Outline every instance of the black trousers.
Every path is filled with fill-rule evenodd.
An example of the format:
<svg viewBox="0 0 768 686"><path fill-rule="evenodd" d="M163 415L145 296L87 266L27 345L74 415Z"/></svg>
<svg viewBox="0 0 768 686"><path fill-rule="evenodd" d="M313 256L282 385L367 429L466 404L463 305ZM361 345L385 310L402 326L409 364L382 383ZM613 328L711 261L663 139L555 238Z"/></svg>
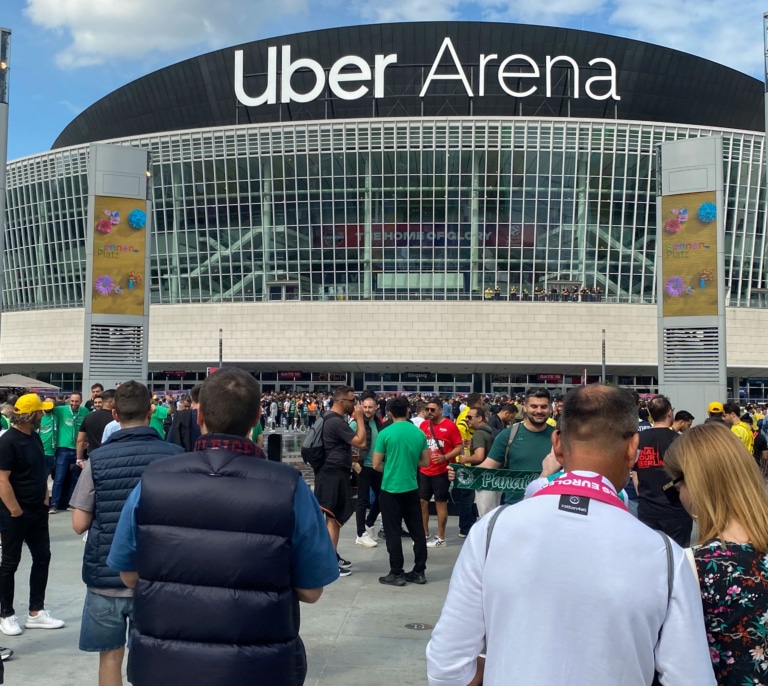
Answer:
<svg viewBox="0 0 768 686"><path fill-rule="evenodd" d="M25 542L29 549L32 559L29 581L30 596L29 601L29 611L43 610L51 555L48 522L48 512L47 508L32 510L25 510L20 517L10 517L7 512L2 515L2 531L0 535L2 542L2 557L0 561L0 617L7 617L16 614L14 609L15 575L21 559L22 547Z"/></svg>
<svg viewBox="0 0 768 686"><path fill-rule="evenodd" d="M357 496L356 515L357 535L362 536L365 532L365 526L373 526L380 511L380 507L379 500L383 473L375 471L372 467L362 466L361 472L357 476L357 485L358 491ZM370 492L372 488L376 496L376 500L370 504ZM366 518L366 512L370 507L370 512Z"/></svg>
<svg viewBox="0 0 768 686"><path fill-rule="evenodd" d="M390 571L394 574L403 574L404 558L400 533L403 522L413 541L414 561L413 572L423 573L426 567L427 555L426 539L424 533L418 490L401 493L391 493L381 489L379 498L390 564Z"/></svg>

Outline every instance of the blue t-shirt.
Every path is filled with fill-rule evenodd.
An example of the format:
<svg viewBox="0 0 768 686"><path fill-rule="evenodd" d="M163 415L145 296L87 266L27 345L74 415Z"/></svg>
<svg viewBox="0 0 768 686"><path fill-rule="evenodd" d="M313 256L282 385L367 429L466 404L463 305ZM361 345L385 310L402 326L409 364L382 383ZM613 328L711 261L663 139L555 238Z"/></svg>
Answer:
<svg viewBox="0 0 768 686"><path fill-rule="evenodd" d="M338 560L327 531L325 520L316 499L303 479L299 479L295 491L293 509L295 522L291 550L291 574L294 588L311 589L323 587L335 581L339 576ZM141 493L141 483L139 483L128 497L122 510L107 562L108 566L118 571L136 571L137 527L136 513Z"/></svg>

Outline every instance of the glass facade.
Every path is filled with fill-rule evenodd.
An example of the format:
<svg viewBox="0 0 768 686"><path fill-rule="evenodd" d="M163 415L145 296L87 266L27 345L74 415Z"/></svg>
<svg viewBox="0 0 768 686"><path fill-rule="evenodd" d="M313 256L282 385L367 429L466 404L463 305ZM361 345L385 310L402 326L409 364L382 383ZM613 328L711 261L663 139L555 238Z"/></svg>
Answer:
<svg viewBox="0 0 768 686"><path fill-rule="evenodd" d="M762 305L768 291L763 184L763 133L620 121L531 118L456 118L383 119L250 125L159 134L111 142L146 148L151 152L154 213L151 291L154 304L350 299L359 300L460 300L485 297L489 288L504 299L534 298L564 284L577 292L587 290L608 302L655 303L656 176L653 149L662 141L712 135L724 136L726 284L732 305ZM3 304L4 311L83 306L88 146L78 146L13 161L8 168Z"/></svg>

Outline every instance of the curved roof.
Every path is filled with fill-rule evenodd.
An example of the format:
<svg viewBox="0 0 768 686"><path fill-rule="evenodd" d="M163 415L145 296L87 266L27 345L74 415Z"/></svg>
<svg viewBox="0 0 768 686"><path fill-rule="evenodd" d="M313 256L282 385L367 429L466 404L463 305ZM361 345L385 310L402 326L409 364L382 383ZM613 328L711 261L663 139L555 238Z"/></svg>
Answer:
<svg viewBox="0 0 768 686"><path fill-rule="evenodd" d="M315 31L257 41L208 53L176 64L136 80L105 96L74 119L55 140L53 148L95 141L184 129L285 121L408 116L553 116L667 122L759 131L764 130L763 83L725 66L675 50L629 39L576 30L516 24L468 22L427 22L355 26ZM283 46L289 46L291 62L304 57L314 60L324 69L325 86L311 102L280 102L284 95L281 86ZM365 84L368 92L355 99L343 99L333 93L328 83L331 67L341 56L357 55L371 67L371 81L347 81L340 86L349 92ZM239 102L235 93L235 51L243 50L243 91L252 98L264 94L268 79L270 46L275 64L275 103L248 107ZM294 73L289 84L297 94L309 92L317 81L316 75L305 69ZM616 98L592 98L586 84L592 77L603 77L592 84L591 95L606 96L610 89L610 68L605 58L616 65ZM432 80L423 98L420 93L442 46L442 56L436 74L455 78ZM377 73L374 56L397 54L397 60ZM461 80L444 38L449 38L466 77L467 87ZM510 55L527 56L510 62L503 71L514 75L499 77L500 64ZM346 67L341 74L364 73L365 67ZM548 69L547 58L566 56L574 61L560 60ZM503 86L519 94L536 87L526 98L505 93ZM481 70L481 55L495 55ZM547 74L551 83L547 97ZM595 57L604 59L590 66Z"/></svg>

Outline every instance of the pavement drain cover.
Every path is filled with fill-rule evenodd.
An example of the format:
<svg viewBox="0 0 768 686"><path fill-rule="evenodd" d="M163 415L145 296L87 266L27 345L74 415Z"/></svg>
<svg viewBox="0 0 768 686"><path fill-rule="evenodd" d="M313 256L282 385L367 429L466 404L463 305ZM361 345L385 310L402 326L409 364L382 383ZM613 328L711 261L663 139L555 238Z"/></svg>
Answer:
<svg viewBox="0 0 768 686"><path fill-rule="evenodd" d="M430 630L434 628L433 625L428 624L424 623L410 623L405 625L405 628L416 630Z"/></svg>

